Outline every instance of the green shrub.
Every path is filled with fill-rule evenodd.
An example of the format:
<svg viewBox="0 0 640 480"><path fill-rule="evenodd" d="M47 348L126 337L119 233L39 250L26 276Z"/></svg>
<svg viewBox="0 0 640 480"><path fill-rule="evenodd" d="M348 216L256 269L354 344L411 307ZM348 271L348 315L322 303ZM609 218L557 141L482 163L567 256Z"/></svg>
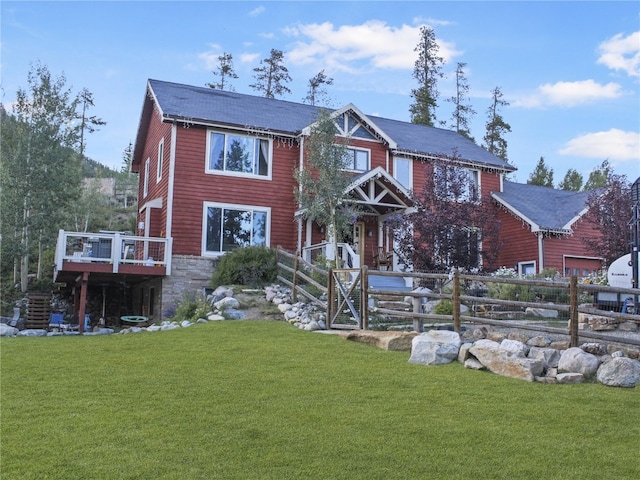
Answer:
<svg viewBox="0 0 640 480"><path fill-rule="evenodd" d="M453 315L453 305L452 301L447 299L443 299L436 304L434 308L434 313L438 315Z"/></svg>
<svg viewBox="0 0 640 480"><path fill-rule="evenodd" d="M276 281L277 271L275 250L263 247L245 247L243 248L238 248L226 254L222 257L212 278L212 286L227 285L235 284L256 287Z"/></svg>
<svg viewBox="0 0 640 480"><path fill-rule="evenodd" d="M175 309L170 309L165 313L165 317L179 321L185 320L194 321L198 320L200 318L206 318L207 314L211 311L211 308L203 294L195 292L188 292L183 295L183 299L176 304Z"/></svg>

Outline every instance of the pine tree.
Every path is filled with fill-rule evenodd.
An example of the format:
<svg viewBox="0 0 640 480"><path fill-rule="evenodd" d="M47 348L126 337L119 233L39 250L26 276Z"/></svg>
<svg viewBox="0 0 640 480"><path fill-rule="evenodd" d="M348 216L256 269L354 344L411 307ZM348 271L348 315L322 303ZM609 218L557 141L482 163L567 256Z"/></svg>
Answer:
<svg viewBox="0 0 640 480"><path fill-rule="evenodd" d="M233 59L232 54L225 52L222 55L218 56L218 65L215 71L211 73L219 80L215 83L208 83L205 85L213 89L234 91L233 86L229 83L231 79L236 79L239 77L235 72L233 65Z"/></svg>
<svg viewBox="0 0 640 480"><path fill-rule="evenodd" d="M327 97L327 92L323 85L333 85L333 78L326 76L323 69L315 76L309 79L308 86L307 96L303 99L303 103L307 103L313 106Z"/></svg>
<svg viewBox="0 0 640 480"><path fill-rule="evenodd" d="M535 168L527 180L527 184L542 186L553 188L553 169L548 167L545 162L544 157L541 156Z"/></svg>
<svg viewBox="0 0 640 480"><path fill-rule="evenodd" d="M427 26L423 26L420 31L420 40L414 51L418 52L418 58L415 63L413 74L413 78L418 81L418 88L412 90L411 95L414 99L414 103L410 107L411 119L412 123L422 124L430 126L434 126L436 122L436 115L437 101L439 94L437 87L438 79L443 77L442 69L444 63L444 59L438 55L439 47L436 41L435 34L432 28Z"/></svg>
<svg viewBox="0 0 640 480"><path fill-rule="evenodd" d="M583 183L583 178L581 174L577 170L570 168L565 175L564 179L558 186L558 188L564 190L577 192L581 190Z"/></svg>
<svg viewBox="0 0 640 480"><path fill-rule="evenodd" d="M287 69L283 63L284 55L281 50L271 49L270 56L260 61L260 67L254 68L256 82L249 87L263 93L266 98L274 98L279 97L286 93L291 93L291 91L284 83L292 81Z"/></svg>
<svg viewBox="0 0 640 480"><path fill-rule="evenodd" d="M500 108L510 104L502 98L503 96L500 87L496 86L491 92L492 96L492 102L487 111L488 118L486 124L486 133L483 139L485 143L483 146L486 150L505 161L508 161L507 150L507 141L503 138L507 132L511 132L511 128L509 124L505 122L499 112Z"/></svg>
<svg viewBox="0 0 640 480"><path fill-rule="evenodd" d="M470 133L469 122L471 117L476 114L475 110L468 104L469 96L469 87L464 70L467 63L458 62L455 73L456 77L456 95L447 99L446 101L452 103L454 107L449 128L453 129L470 140L475 141Z"/></svg>

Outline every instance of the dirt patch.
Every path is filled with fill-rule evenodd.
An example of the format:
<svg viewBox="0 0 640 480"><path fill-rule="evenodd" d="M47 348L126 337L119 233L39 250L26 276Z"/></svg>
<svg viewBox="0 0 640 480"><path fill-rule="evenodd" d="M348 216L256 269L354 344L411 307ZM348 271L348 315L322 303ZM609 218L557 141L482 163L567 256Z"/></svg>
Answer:
<svg viewBox="0 0 640 480"><path fill-rule="evenodd" d="M245 320L284 320L283 314L278 309L276 305L266 300L264 291L260 290L243 290L243 291L233 296L241 303L239 309L245 314Z"/></svg>

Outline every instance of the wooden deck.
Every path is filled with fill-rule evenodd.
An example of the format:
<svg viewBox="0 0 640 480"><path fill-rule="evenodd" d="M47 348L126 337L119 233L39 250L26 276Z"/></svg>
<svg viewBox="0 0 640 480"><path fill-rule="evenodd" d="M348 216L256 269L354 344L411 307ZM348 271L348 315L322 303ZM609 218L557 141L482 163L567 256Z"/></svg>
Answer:
<svg viewBox="0 0 640 480"><path fill-rule="evenodd" d="M77 278L78 274L86 272L103 276L113 275L150 277L170 275L171 269L171 239L154 237L144 237L121 234L116 232L112 233L90 233L68 232L60 230L56 249L54 281L63 282L70 278Z"/></svg>

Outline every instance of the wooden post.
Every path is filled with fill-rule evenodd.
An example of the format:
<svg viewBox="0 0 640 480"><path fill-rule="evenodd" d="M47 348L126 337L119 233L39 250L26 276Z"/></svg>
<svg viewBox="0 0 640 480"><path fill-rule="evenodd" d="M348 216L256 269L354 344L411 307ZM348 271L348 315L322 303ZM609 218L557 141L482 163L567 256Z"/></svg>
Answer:
<svg viewBox="0 0 640 480"><path fill-rule="evenodd" d="M88 286L89 272L83 272L81 280L81 287L80 291L78 319L79 324L78 325L79 332L81 335L84 331L84 328L86 308L87 286Z"/></svg>
<svg viewBox="0 0 640 480"><path fill-rule="evenodd" d="M459 272L456 268L453 275L453 290L452 294L453 312L453 316L454 332L460 333L461 328L460 327L460 285Z"/></svg>
<svg viewBox="0 0 640 480"><path fill-rule="evenodd" d="M424 322L422 318L413 317L413 330L418 333L422 333L424 330ZM412 309L413 313L421 313L421 297L412 297Z"/></svg>
<svg viewBox="0 0 640 480"><path fill-rule="evenodd" d="M363 330L368 330L368 269L366 265L363 265L360 270L361 280L361 321Z"/></svg>
<svg viewBox="0 0 640 480"><path fill-rule="evenodd" d="M331 322L333 317L334 303L334 293L335 289L333 283L333 270L331 267L328 272L327 285L327 298L326 325L327 329L331 329Z"/></svg>
<svg viewBox="0 0 640 480"><path fill-rule="evenodd" d="M292 300L294 303L297 302L297 295L296 291L297 283L296 281L297 277L297 273L299 266L299 259L298 252L296 252L294 261L292 287Z"/></svg>
<svg viewBox="0 0 640 480"><path fill-rule="evenodd" d="M578 298L577 277L573 275L570 279L570 293L569 295L570 299L569 312L570 320L569 318L570 336L570 347L577 347L579 339L578 334Z"/></svg>

